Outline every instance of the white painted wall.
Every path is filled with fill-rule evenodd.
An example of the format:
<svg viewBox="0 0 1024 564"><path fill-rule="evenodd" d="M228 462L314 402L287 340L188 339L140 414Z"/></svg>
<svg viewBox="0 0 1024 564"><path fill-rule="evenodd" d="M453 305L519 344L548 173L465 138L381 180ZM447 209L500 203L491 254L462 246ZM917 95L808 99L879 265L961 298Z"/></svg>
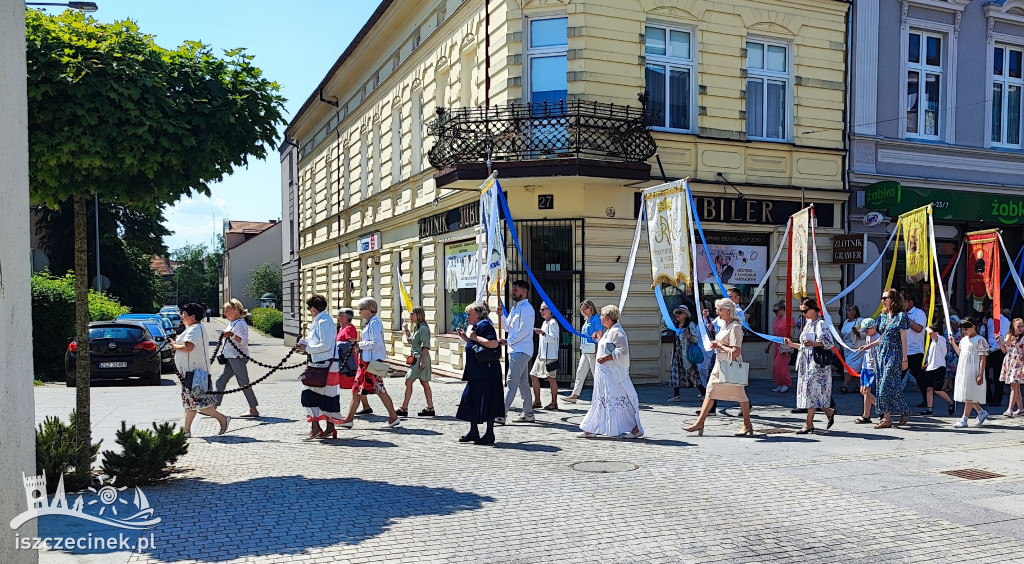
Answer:
<svg viewBox="0 0 1024 564"><path fill-rule="evenodd" d="M225 301L233 297L239 299L248 311L259 305L259 296L253 297L247 296L244 291L250 280L249 272L264 263L268 263L273 267L280 269L280 261L282 254L282 222L279 222L255 237L227 251L224 262L225 268L224 289ZM275 292L277 296L283 292Z"/></svg>
<svg viewBox="0 0 1024 564"><path fill-rule="evenodd" d="M0 246L0 328L18 327L21 335L31 335L29 237L28 149L24 9L23 0L0 0L0 77L0 123L5 139L0 145L0 240L6 243ZM25 536L36 536L36 524L32 520L14 532L7 524L11 518L27 509L22 473L32 477L35 473L34 438L34 403L31 340L0 338L0 422L3 433L0 464L0 563L34 563L39 558L34 550L15 550L15 533Z"/></svg>

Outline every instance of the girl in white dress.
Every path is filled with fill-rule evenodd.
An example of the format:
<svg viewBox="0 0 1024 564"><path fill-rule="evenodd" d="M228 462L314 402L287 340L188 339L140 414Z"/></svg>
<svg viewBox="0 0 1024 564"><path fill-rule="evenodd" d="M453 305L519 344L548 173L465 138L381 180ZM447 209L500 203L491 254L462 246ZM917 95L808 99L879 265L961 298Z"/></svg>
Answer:
<svg viewBox="0 0 1024 564"><path fill-rule="evenodd" d="M959 357L954 386L954 401L964 403L964 409L962 417L953 426L957 428L966 428L968 424L968 417L974 409L977 413L977 421L976 426L981 426L989 415L981 406L986 400L985 370L986 360L989 350L987 340L978 334L972 318L964 318L960 325L965 335L959 343L949 342Z"/></svg>
<svg viewBox="0 0 1024 564"><path fill-rule="evenodd" d="M588 438L600 435L627 438L640 438L644 432L640 422L639 402L638 397L629 375L629 352L626 334L618 323L619 311L618 306L608 305L601 309L601 323L606 328L597 345L597 365L594 375L594 384L591 406L580 425L582 432L579 436Z"/></svg>

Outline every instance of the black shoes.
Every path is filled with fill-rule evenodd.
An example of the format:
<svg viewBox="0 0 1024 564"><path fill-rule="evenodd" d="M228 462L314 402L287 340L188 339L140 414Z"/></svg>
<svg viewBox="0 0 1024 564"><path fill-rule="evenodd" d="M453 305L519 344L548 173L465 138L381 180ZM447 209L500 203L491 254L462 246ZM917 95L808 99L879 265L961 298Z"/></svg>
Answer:
<svg viewBox="0 0 1024 564"><path fill-rule="evenodd" d="M955 402L951 402L947 404L947 411L949 416L953 416L955 412Z"/></svg>
<svg viewBox="0 0 1024 564"><path fill-rule="evenodd" d="M796 409L791 409L790 412L794 414L806 414L808 410L806 408L800 409L802 408L794 408Z"/></svg>
<svg viewBox="0 0 1024 564"><path fill-rule="evenodd" d="M395 410L396 414L401 417L407 417L408 415L408 409L399 408ZM360 412L356 414L358 415L363 413L361 412Z"/></svg>
<svg viewBox="0 0 1024 564"><path fill-rule="evenodd" d="M365 415L372 414L373 412L372 408L367 408L360 411L356 412L356 415Z"/></svg>
<svg viewBox="0 0 1024 564"><path fill-rule="evenodd" d="M489 445L494 444L495 440L495 436L492 434L488 435L485 435L481 437L474 441L474 445Z"/></svg>
<svg viewBox="0 0 1024 564"><path fill-rule="evenodd" d="M431 417L435 416L435 413L434 409L430 408L426 408L418 412L418 416L421 417Z"/></svg>
<svg viewBox="0 0 1024 564"><path fill-rule="evenodd" d="M461 443L475 442L481 439L479 435L472 435L468 434L459 438L458 441ZM493 436L492 441L493 443Z"/></svg>

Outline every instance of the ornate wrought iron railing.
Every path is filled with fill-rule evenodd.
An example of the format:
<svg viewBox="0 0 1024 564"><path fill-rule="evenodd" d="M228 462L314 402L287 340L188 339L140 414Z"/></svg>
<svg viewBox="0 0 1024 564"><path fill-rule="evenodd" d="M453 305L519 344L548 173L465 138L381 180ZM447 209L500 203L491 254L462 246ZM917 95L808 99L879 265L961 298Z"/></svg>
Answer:
<svg viewBox="0 0 1024 564"><path fill-rule="evenodd" d="M460 164L493 161L516 161L552 158L588 158L629 162L644 162L655 154L657 146L649 131L655 116L643 108L589 101L573 100L474 108L439 108L437 118L428 123L428 133L437 137L437 143L427 152L430 165L440 170Z"/></svg>

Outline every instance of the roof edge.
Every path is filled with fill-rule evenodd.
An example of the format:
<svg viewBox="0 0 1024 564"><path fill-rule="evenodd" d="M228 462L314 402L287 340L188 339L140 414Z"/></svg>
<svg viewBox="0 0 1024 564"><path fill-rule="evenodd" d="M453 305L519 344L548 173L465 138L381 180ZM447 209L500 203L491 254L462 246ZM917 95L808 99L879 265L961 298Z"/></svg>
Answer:
<svg viewBox="0 0 1024 564"><path fill-rule="evenodd" d="M302 117L311 104L319 100L319 95L328 83L380 20L389 7L393 4L395 0L382 0L377 8L329 70L322 80L295 114L290 121L284 132L284 139L289 139L289 134L295 121Z"/></svg>

